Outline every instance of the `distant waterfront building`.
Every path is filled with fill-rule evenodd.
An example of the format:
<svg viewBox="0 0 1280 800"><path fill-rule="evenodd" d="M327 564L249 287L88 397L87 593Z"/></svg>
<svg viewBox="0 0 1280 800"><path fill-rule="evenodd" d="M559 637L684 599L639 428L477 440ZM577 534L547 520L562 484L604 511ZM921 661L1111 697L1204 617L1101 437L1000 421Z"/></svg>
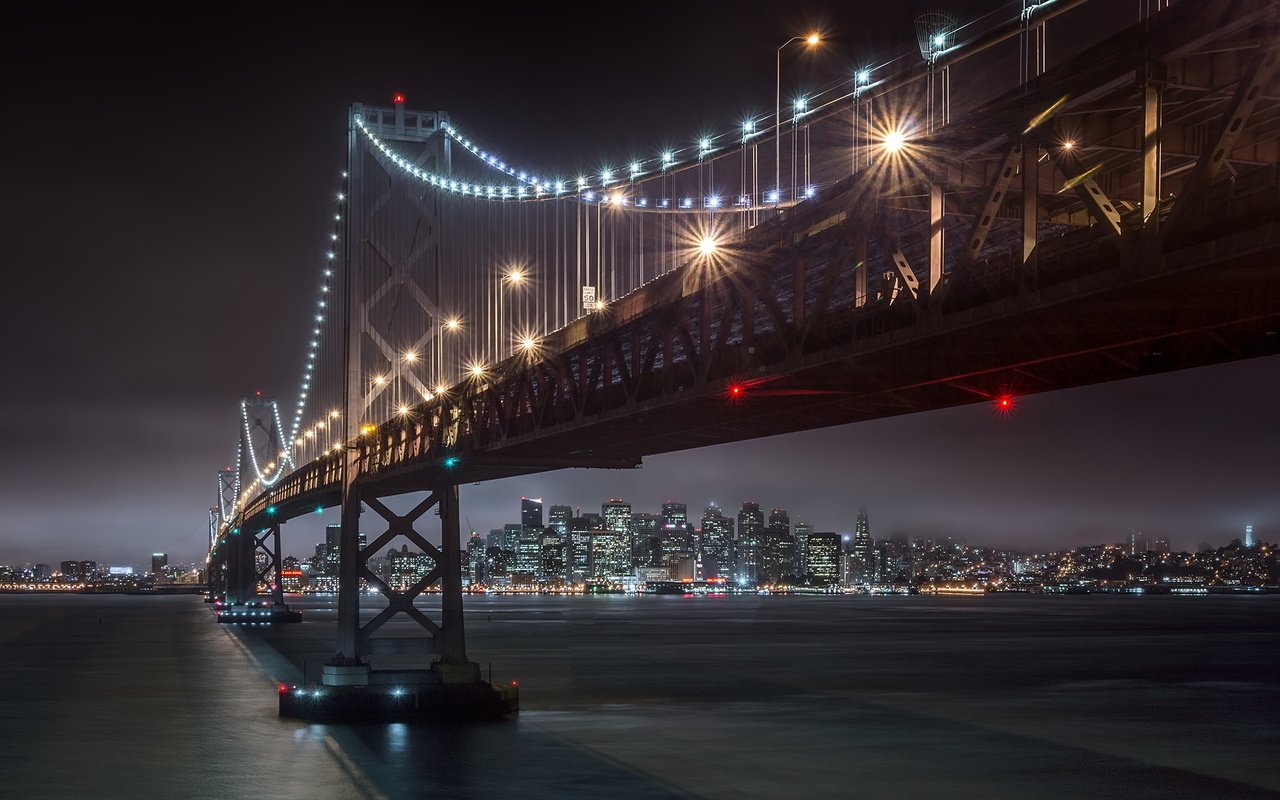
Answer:
<svg viewBox="0 0 1280 800"><path fill-rule="evenodd" d="M398 551L391 547L386 554L388 565L388 584L393 590L400 591L408 590L429 574L435 567L435 562L428 554L416 551L410 551L406 543Z"/></svg>
<svg viewBox="0 0 1280 800"><path fill-rule="evenodd" d="M667 568L669 574L673 579L694 578L696 571L696 555L693 531L688 522L675 524L663 525L660 537L660 563Z"/></svg>
<svg viewBox="0 0 1280 800"><path fill-rule="evenodd" d="M549 510L548 519L548 525L555 527L559 533L567 542L569 536L571 523L574 515L571 507L567 505L552 505Z"/></svg>
<svg viewBox="0 0 1280 800"><path fill-rule="evenodd" d="M509 557L510 551L505 548L491 546L486 548L485 555L485 582L491 585L506 585L509 581Z"/></svg>
<svg viewBox="0 0 1280 800"><path fill-rule="evenodd" d="M38 563L33 566L32 574L34 579L39 582L46 582L50 580L52 576L52 568L50 564Z"/></svg>
<svg viewBox="0 0 1280 800"><path fill-rule="evenodd" d="M549 581L563 581L566 576L566 539L560 536L558 529L554 526L547 526L544 530L541 540L541 559L540 578Z"/></svg>
<svg viewBox="0 0 1280 800"><path fill-rule="evenodd" d="M842 538L840 534L833 532L819 532L809 534L808 541L806 571L812 578L814 583L820 585L831 585L841 582L841 564Z"/></svg>
<svg viewBox="0 0 1280 800"><path fill-rule="evenodd" d="M849 579L853 582L861 584L869 584L875 582L877 575L877 556L871 534L868 516L865 508L858 511L852 547L850 551L851 558Z"/></svg>
<svg viewBox="0 0 1280 800"><path fill-rule="evenodd" d="M877 558L877 572L874 578L874 582L882 584L897 583L909 583L911 579L911 565L910 550L904 536L880 541L875 547Z"/></svg>
<svg viewBox="0 0 1280 800"><path fill-rule="evenodd" d="M811 524L804 522L797 522L793 534L795 542L794 575L802 581L807 573L807 564L808 540L813 531Z"/></svg>
<svg viewBox="0 0 1280 800"><path fill-rule="evenodd" d="M764 515L756 501L744 501L737 517L737 540L735 550L737 562L735 570L738 581L748 584L756 582L759 576L760 552L764 531Z"/></svg>
<svg viewBox="0 0 1280 800"><path fill-rule="evenodd" d="M282 591L288 593L296 593L301 592L305 585L304 580L304 572L300 569L295 567L293 568L282 568L280 574Z"/></svg>
<svg viewBox="0 0 1280 800"><path fill-rule="evenodd" d="M89 560L75 561L60 561L60 571L64 582L72 583L88 581L92 581L98 577L98 566L96 561Z"/></svg>
<svg viewBox="0 0 1280 800"><path fill-rule="evenodd" d="M703 568L703 578L733 578L734 557L733 543L734 535L734 520L724 516L720 508L713 503L705 509L702 516L698 547Z"/></svg>
<svg viewBox="0 0 1280 800"><path fill-rule="evenodd" d="M613 498L602 504L601 516L604 520L604 527L621 535L626 543L627 549L628 572L630 572L632 556L637 550L634 531L632 527L632 509L630 504L621 499Z"/></svg>
<svg viewBox="0 0 1280 800"><path fill-rule="evenodd" d="M1129 541L1129 557L1141 557L1150 549L1147 535L1139 531L1135 531L1131 530Z"/></svg>
<svg viewBox="0 0 1280 800"><path fill-rule="evenodd" d="M505 549L507 546L505 529L500 528L491 529L486 539L486 548L494 548Z"/></svg>
<svg viewBox="0 0 1280 800"><path fill-rule="evenodd" d="M687 507L685 503L676 501L668 501L663 503L662 508L662 513L661 526L674 525L682 525L688 522Z"/></svg>
<svg viewBox="0 0 1280 800"><path fill-rule="evenodd" d="M511 557L508 564L510 576L518 582L533 581L537 580L541 571L541 548L542 528L531 528L518 523L505 525L505 532Z"/></svg>
<svg viewBox="0 0 1280 800"><path fill-rule="evenodd" d="M586 516L576 516L571 519L569 536L567 540L565 558L570 581L574 583L581 583L589 575L590 541L591 531L596 527Z"/></svg>
<svg viewBox="0 0 1280 800"><path fill-rule="evenodd" d="M773 508L770 513L762 539L760 558L760 572L761 580L774 584L779 583L783 575L794 576L795 539L791 536L789 516L784 508Z"/></svg>
<svg viewBox="0 0 1280 800"><path fill-rule="evenodd" d="M521 525L527 528L536 528L540 533L543 528L543 503L541 498L533 498L521 497Z"/></svg>
<svg viewBox="0 0 1280 800"><path fill-rule="evenodd" d="M514 546L515 556L513 573L518 581L534 581L543 579L542 564L542 541L544 529L543 518L543 503L541 498L521 497L521 507L520 530L515 536L516 543ZM509 547L512 539L511 526L507 526Z"/></svg>
<svg viewBox="0 0 1280 800"><path fill-rule="evenodd" d="M657 566L661 562L661 536L662 518L657 515L646 513L633 513L631 519L635 549L632 555L633 565L639 567Z"/></svg>
<svg viewBox="0 0 1280 800"><path fill-rule="evenodd" d="M153 553L151 559L151 573L154 575L162 575L168 565L168 557L166 553Z"/></svg>
<svg viewBox="0 0 1280 800"><path fill-rule="evenodd" d="M328 524L325 530L325 543L323 565L323 574L330 577L337 577L340 553L341 524Z"/></svg>
<svg viewBox="0 0 1280 800"><path fill-rule="evenodd" d="M589 565L588 566L589 577L598 578L606 578L627 576L633 573L631 565L631 549L627 533L607 528L590 531Z"/></svg>
<svg viewBox="0 0 1280 800"><path fill-rule="evenodd" d="M470 583L482 583L485 579L486 547L485 543L477 531L471 531L465 553L466 573Z"/></svg>

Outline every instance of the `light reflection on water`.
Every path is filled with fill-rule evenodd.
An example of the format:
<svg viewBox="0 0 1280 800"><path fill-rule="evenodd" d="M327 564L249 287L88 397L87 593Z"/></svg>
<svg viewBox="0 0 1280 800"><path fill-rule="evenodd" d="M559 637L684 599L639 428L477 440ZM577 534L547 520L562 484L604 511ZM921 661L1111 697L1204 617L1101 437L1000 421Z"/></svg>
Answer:
<svg viewBox="0 0 1280 800"><path fill-rule="evenodd" d="M234 632L217 625L197 598L1 596L0 774L13 797L226 797L229 790L271 797L326 798L373 797L939 797L1275 797L1280 791L1280 696L1280 597L1135 598L1123 597L856 598L468 597L466 622L469 654L499 681L520 680L523 711L514 721L465 727L308 725L276 717L276 681L299 682L303 660L313 681L333 644L333 613L312 613L302 625Z"/></svg>

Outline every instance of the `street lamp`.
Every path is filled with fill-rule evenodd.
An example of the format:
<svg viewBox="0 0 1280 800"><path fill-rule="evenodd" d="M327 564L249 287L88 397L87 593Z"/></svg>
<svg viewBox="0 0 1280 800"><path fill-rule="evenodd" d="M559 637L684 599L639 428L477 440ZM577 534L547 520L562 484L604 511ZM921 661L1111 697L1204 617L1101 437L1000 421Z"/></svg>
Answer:
<svg viewBox="0 0 1280 800"><path fill-rule="evenodd" d="M776 53L776 84L775 107L775 184L774 189L780 199L780 134L781 130L780 121L780 65L781 51L788 45L797 41L804 41L806 45L812 47L818 45L821 41L820 33L814 32L804 37L792 37L777 48Z"/></svg>
<svg viewBox="0 0 1280 800"><path fill-rule="evenodd" d="M521 268L517 267L505 272L499 282L498 289L497 317L495 335L495 346L506 350L502 346L502 334L501 325L503 317L503 290L506 283L517 285L521 284L527 276ZM495 360L499 360L507 354L499 351Z"/></svg>
<svg viewBox="0 0 1280 800"><path fill-rule="evenodd" d="M438 382L435 394L441 394L440 388L444 380L445 367L444 346L444 332L458 332L461 328L461 320L455 316L443 321L440 325L440 333L437 337L436 378Z"/></svg>

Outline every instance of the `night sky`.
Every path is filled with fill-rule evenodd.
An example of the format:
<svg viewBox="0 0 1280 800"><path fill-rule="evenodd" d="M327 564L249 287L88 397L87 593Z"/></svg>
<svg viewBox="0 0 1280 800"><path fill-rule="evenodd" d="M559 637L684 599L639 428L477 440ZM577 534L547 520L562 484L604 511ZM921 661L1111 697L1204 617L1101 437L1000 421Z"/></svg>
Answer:
<svg viewBox="0 0 1280 800"><path fill-rule="evenodd" d="M849 73L866 52L888 57L911 46L917 3L644 3L617 15L548 12L549 4L523 4L511 10L473 4L298 6L295 12L221 3L166 12L29 4L8 16L2 59L6 101L0 318L5 351L0 438L0 564L83 558L142 565L153 550L169 551L172 561L203 558L207 508L214 502L215 470L234 459L239 396L258 390L286 398L295 391L304 345L301 332L344 151L349 103L388 104L393 91L407 94L409 108L443 109L477 137L524 163L571 171L727 126L746 113L772 113L775 46L818 25L831 37L820 55L786 51L784 89ZM654 513L664 499L684 500L694 517L712 499L730 514L747 498L786 509L819 530L850 531L859 504L869 509L874 534L957 535L975 543L1031 549L1120 540L1134 527L1184 548L1238 537L1248 521L1262 540L1280 539L1280 359L1269 358L1024 398L1014 415L1000 419L984 404L653 457L639 471L567 471L462 488L463 513L480 532L517 519L521 494L595 510L611 495ZM333 512L289 524L285 551L307 554ZM999 3L952 0L944 5L962 20L977 18Z"/></svg>

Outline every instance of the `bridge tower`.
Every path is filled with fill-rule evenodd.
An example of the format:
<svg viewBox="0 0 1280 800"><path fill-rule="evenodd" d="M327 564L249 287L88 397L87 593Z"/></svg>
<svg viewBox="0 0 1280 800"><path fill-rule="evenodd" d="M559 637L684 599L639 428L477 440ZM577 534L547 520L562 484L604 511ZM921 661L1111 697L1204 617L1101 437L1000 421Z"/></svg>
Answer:
<svg viewBox="0 0 1280 800"><path fill-rule="evenodd" d="M448 308L452 285L442 257L442 208L439 194L406 176L406 171L388 163L365 131L390 144L416 167L443 176L451 173L451 154L444 113L406 111L401 95L390 109L353 105L349 122L344 299L346 312L344 416L347 442L357 441L405 404L413 405L431 397L433 388L444 382L441 360L430 358L443 323L442 308ZM482 688L479 666L466 657L463 631L458 488L445 465L413 487L429 491L428 497L405 515L393 513L363 481L359 448L350 448L346 455L342 482L337 651L322 673L325 686L344 687L347 697L372 684ZM433 570L413 587L392 589L369 569L368 560L399 536L409 540L435 564ZM406 652L437 656L427 669L373 670L366 656ZM372 635L397 614L413 619L426 635L417 639L385 639ZM388 606L366 624L360 621L361 581L366 581L388 598ZM415 598L437 583L441 587L441 620L433 621L414 605ZM430 543L414 525L432 508L440 519L440 546ZM360 548L360 518L366 507L387 526L384 532L367 532L368 545Z"/></svg>
<svg viewBox="0 0 1280 800"><path fill-rule="evenodd" d="M262 621L293 622L302 620L300 613L290 610L284 602L281 572L281 521L271 519L275 508L267 508L268 523L251 528L233 527L211 559L208 578L211 595L222 595L224 608L219 614L219 622L237 622L256 618ZM214 509L223 523L236 518L237 495L246 476L252 476L254 487L268 488L277 482L290 462L276 400L258 395L241 399L241 424L238 469L221 469L218 474L218 504ZM259 586L267 586L269 598L259 598Z"/></svg>

